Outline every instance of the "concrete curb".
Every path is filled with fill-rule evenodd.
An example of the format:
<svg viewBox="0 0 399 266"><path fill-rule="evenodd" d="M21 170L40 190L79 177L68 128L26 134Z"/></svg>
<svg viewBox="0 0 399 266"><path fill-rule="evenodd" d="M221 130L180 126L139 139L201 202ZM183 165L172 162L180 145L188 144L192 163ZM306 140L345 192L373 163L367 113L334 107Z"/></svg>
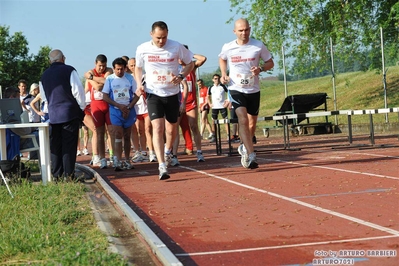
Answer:
<svg viewBox="0 0 399 266"><path fill-rule="evenodd" d="M163 265L177 266L181 266L183 265L177 258L158 237L147 225L128 205L104 180L98 173L91 168L77 163L75 167L84 172L90 174L95 178L97 182L107 194L117 204L121 211L125 214L136 230L140 233L143 238L151 248L153 252Z"/></svg>

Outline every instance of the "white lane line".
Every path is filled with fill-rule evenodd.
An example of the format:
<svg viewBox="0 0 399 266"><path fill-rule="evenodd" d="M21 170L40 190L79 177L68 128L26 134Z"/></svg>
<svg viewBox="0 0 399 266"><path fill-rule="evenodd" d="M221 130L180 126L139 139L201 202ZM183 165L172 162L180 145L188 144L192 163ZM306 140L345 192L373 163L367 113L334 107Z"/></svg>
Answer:
<svg viewBox="0 0 399 266"><path fill-rule="evenodd" d="M389 236L383 236L363 238L345 239L328 241L314 242L296 244L286 245L275 246L263 247L254 248L236 249L219 251L199 252L185 253L181 253L175 254L176 257L195 256L205 255L224 254L228 253L247 252L255 251L270 250L277 249L292 248L321 245L334 244L346 243L353 242L366 241L382 239L399 237L397 236L387 235Z"/></svg>
<svg viewBox="0 0 399 266"><path fill-rule="evenodd" d="M311 209L326 213L332 215L355 222L362 225L370 227L376 229L380 231L399 236L399 231L395 230L385 227L360 219L347 215L317 206L298 200L291 198L275 193L261 189L251 186L219 176L202 171L189 167L183 166L179 166L182 168L199 173L221 180L243 187L252 190L262 193L294 203L300 205L307 207Z"/></svg>
<svg viewBox="0 0 399 266"><path fill-rule="evenodd" d="M318 168L330 170L343 172L348 173L366 175L376 177L392 179L397 180L399 180L399 177L390 176L377 174L364 172L357 171L344 169L336 168L334 167L320 166L312 164L308 164L300 163L289 161L275 159L271 159L257 158L259 160L264 160L269 161L280 162L284 163L297 165L309 167Z"/></svg>
<svg viewBox="0 0 399 266"><path fill-rule="evenodd" d="M332 152L340 154L341 153L348 154L365 155L375 157L391 158L395 159L399 159L399 156L395 156L380 154L366 153L357 152L353 152L349 150L347 151L336 150ZM331 153L331 151L329 150L316 150L308 151L304 150L302 151L309 153L307 154L318 153L327 153L325 152Z"/></svg>

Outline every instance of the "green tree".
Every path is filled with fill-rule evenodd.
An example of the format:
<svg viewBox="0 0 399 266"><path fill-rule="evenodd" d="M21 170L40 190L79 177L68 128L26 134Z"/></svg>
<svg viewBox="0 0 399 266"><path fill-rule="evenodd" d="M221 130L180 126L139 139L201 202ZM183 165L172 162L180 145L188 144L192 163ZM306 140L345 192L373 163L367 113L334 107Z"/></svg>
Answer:
<svg viewBox="0 0 399 266"><path fill-rule="evenodd" d="M380 27L382 27L384 34L384 44L387 57L397 59L399 45L397 41L399 36L399 3L395 0L355 0L351 1L345 0L296 0L286 1L264 0L230 0L232 10L236 15L247 18L252 26L252 33L255 38L262 40L274 55L281 55L281 47L284 46L286 51L286 57L294 59L296 68L291 71L298 75L302 75L306 73L323 72L330 69L330 37L334 45L336 56L343 63L350 63L360 61L360 65L367 63L369 69L379 69L381 64ZM227 22L232 23L233 17Z"/></svg>
<svg viewBox="0 0 399 266"><path fill-rule="evenodd" d="M42 73L49 66L48 55L51 49L47 46L41 47L37 55L29 55L28 42L24 35L20 32L17 32L10 36L9 27L7 26L0 26L0 85L4 88L10 86L17 86L18 80L24 79L30 84L39 81Z"/></svg>

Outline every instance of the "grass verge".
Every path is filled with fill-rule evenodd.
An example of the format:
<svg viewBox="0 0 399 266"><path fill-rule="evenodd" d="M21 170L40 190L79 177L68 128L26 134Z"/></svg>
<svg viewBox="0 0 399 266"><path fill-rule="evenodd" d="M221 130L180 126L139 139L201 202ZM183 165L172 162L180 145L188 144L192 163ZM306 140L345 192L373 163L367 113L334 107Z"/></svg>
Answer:
<svg viewBox="0 0 399 266"><path fill-rule="evenodd" d="M0 186L0 265L25 265L29 264L44 265L127 265L127 261L118 254L111 253L108 249L109 245L105 235L99 230L96 224L87 198L85 194L85 185L76 183L50 183L45 186L35 184L24 180L19 184L12 184L11 189L15 198L10 197L4 185Z"/></svg>

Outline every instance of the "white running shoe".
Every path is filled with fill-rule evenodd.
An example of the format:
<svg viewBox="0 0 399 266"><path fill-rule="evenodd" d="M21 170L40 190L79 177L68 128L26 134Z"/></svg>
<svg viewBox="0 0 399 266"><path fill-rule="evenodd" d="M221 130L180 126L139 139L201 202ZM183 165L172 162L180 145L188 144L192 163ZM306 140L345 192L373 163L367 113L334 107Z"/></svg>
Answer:
<svg viewBox="0 0 399 266"><path fill-rule="evenodd" d="M132 159L132 162L136 163L141 162L143 162L144 159L140 151L136 151L135 154Z"/></svg>
<svg viewBox="0 0 399 266"><path fill-rule="evenodd" d="M253 153L249 154L248 157L247 164L247 168L253 169L258 168L258 164L256 160L256 155L254 151Z"/></svg>
<svg viewBox="0 0 399 266"><path fill-rule="evenodd" d="M100 169L106 169L108 165L107 166L107 162L106 158L102 158L100 161Z"/></svg>
<svg viewBox="0 0 399 266"><path fill-rule="evenodd" d="M247 153L247 151L244 145L245 144L241 144L241 146L240 144L238 148L238 152L242 157L242 155L246 155Z"/></svg>
<svg viewBox="0 0 399 266"><path fill-rule="evenodd" d="M96 166L100 166L101 164L100 159L98 155L94 155L92 158L92 159L90 163L91 165Z"/></svg>
<svg viewBox="0 0 399 266"><path fill-rule="evenodd" d="M82 152L79 150L77 150L77 154L75 155L80 156L82 155Z"/></svg>
<svg viewBox="0 0 399 266"><path fill-rule="evenodd" d="M173 156L171 159L170 165L172 166L176 166L180 165L180 161L179 163L177 156Z"/></svg>
<svg viewBox="0 0 399 266"><path fill-rule="evenodd" d="M170 175L168 174L167 167L165 166L161 166L160 164L159 169L159 180L165 180L170 178Z"/></svg>
<svg viewBox="0 0 399 266"><path fill-rule="evenodd" d="M157 159L155 154L154 153L150 153L149 156L149 161L152 162L157 162Z"/></svg>
<svg viewBox="0 0 399 266"><path fill-rule="evenodd" d="M205 160L203 155L202 152L197 152L197 162L204 162Z"/></svg>
<svg viewBox="0 0 399 266"><path fill-rule="evenodd" d="M84 148L82 152L84 155L89 155L89 152L87 148Z"/></svg>

